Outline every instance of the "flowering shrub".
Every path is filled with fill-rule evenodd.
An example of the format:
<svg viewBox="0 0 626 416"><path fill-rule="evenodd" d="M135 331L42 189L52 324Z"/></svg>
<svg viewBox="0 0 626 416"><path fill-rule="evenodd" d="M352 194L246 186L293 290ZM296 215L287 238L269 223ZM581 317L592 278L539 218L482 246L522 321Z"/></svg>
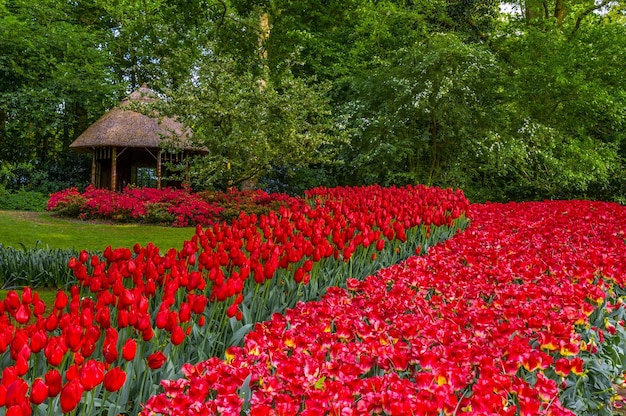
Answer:
<svg viewBox="0 0 626 416"><path fill-rule="evenodd" d="M200 193L201 198L210 203L214 203L224 209L220 212L220 216L224 221L229 221L237 217L241 211L248 214L265 215L272 211L278 210L280 206L290 206L295 203L302 203L299 200L288 195L275 193L269 194L262 190L239 190L234 188L226 192L205 191Z"/></svg>
<svg viewBox="0 0 626 416"><path fill-rule="evenodd" d="M222 361L215 359L183 366L184 379L162 382L165 393L150 398L141 414L193 415L197 414L310 415L330 414L447 415L463 413L482 415L611 415L613 392L610 382L620 379L624 370L625 316L626 207L602 202L571 201L561 202L494 204L472 206L473 225L465 232L430 250L428 256L411 258L363 280L348 279L346 289L333 288L319 301L303 303L256 326L246 335L243 347L231 347Z"/></svg>
<svg viewBox="0 0 626 416"><path fill-rule="evenodd" d="M27 288L21 296L11 291L0 305L0 361L3 365L0 387L0 407L6 407L6 414L59 413L91 414L113 413L138 414L144 401L157 393L160 380L193 375L196 368L192 365L222 354L227 347L237 344L255 324L302 301L318 299L328 286L345 284L347 277L364 277L380 267L425 250L436 242L451 236L466 224L464 214L469 205L462 192L417 186L400 188L338 188L321 192L307 203L297 200L265 215L242 213L229 224L217 223L205 229L198 226L192 240L184 242L182 249L161 250L153 245L103 250L103 257L82 252L68 264L79 283L68 292L59 291L51 311L46 311L37 293ZM214 367L230 370L224 380L231 382L246 373L225 363ZM211 387L207 397L223 398L227 391L234 392L230 384L223 389ZM158 203L164 202L143 194L141 198ZM115 201L111 205L125 208L127 203ZM239 400L233 397L224 402L233 404Z"/></svg>
<svg viewBox="0 0 626 416"><path fill-rule="evenodd" d="M261 190L249 191L208 192L192 193L185 189L166 188L162 189L128 187L122 192L116 192L105 189L89 186L82 195L75 187L51 195L46 208L63 216L85 219L101 219L119 222L141 222L173 225L179 227L199 225L205 226L222 221L228 221L238 216L241 211L251 214L264 214L283 205L289 205L299 200L285 195L274 194L270 195Z"/></svg>
<svg viewBox="0 0 626 416"><path fill-rule="evenodd" d="M55 210L60 215L70 217L79 217L82 209L86 202L86 198L82 195L80 193L77 188L70 188L63 191L52 194L49 199L46 208L48 210Z"/></svg>

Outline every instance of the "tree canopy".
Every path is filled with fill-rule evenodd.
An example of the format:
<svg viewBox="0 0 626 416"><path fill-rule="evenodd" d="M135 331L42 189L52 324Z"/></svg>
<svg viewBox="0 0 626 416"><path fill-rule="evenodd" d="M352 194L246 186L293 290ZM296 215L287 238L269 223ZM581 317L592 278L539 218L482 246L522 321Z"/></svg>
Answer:
<svg viewBox="0 0 626 416"><path fill-rule="evenodd" d="M88 180L84 162L67 147L94 120L145 81L164 98L162 112L178 115L194 132L194 140L210 152L194 161L192 183L195 188L221 188L250 182L269 189L297 192L316 185L421 183L462 188L472 200L571 198L600 198L626 202L626 177L623 166L626 155L626 83L626 15L621 1L601 0L450 1L364 0L214 0L78 1L44 0L35 9L25 0L0 0L0 186L22 186L46 180L61 188L71 176L77 184Z"/></svg>

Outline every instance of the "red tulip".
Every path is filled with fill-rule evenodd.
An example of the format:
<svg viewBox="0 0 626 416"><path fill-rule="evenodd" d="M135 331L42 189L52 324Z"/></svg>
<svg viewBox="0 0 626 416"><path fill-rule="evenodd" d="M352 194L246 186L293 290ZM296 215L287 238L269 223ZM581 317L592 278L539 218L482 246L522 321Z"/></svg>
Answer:
<svg viewBox="0 0 626 416"><path fill-rule="evenodd" d="M238 309L238 304L235 303L228 307L226 311L226 315L230 318L236 316Z"/></svg>
<svg viewBox="0 0 626 416"><path fill-rule="evenodd" d="M24 401L24 402L21 403L21 415L24 416L31 416L33 412L31 405L29 402Z"/></svg>
<svg viewBox="0 0 626 416"><path fill-rule="evenodd" d="M28 345L28 340L29 334L24 330L18 329L15 333L12 340L10 345L11 347L10 354L12 359L15 360L24 347ZM10 342L10 337L9 340Z"/></svg>
<svg viewBox="0 0 626 416"><path fill-rule="evenodd" d="M179 312L179 319L181 323L188 322L191 318L191 309L189 305L189 303L185 302L180 305Z"/></svg>
<svg viewBox="0 0 626 416"><path fill-rule="evenodd" d="M154 331L152 327L150 326L143 330L142 333L142 339L147 342L148 341L150 341L154 336Z"/></svg>
<svg viewBox="0 0 626 416"><path fill-rule="evenodd" d="M172 330L170 338L172 344L175 345L179 345L184 341L185 335L181 327L177 325Z"/></svg>
<svg viewBox="0 0 626 416"><path fill-rule="evenodd" d="M30 399L31 402L36 405L41 404L48 396L49 391L48 387L44 381L40 378L36 378L32 384L31 388Z"/></svg>
<svg viewBox="0 0 626 416"><path fill-rule="evenodd" d="M54 337L48 340L48 344L45 346L44 351L46 357L49 364L53 366L57 366L60 365L67 350L67 348L60 337Z"/></svg>
<svg viewBox="0 0 626 416"><path fill-rule="evenodd" d="M125 327L129 326L129 312L126 310L118 310L117 321L117 325L119 329L125 328ZM108 313L108 309L104 309L107 311ZM109 323L107 327L111 325Z"/></svg>
<svg viewBox="0 0 626 416"><path fill-rule="evenodd" d="M122 350L122 354L123 358L127 361L132 361L135 357L137 348L137 344L135 340L131 338L129 338L125 343Z"/></svg>
<svg viewBox="0 0 626 416"><path fill-rule="evenodd" d="M80 380L85 390L89 391L101 383L102 383L104 376L104 363L96 360L89 360L83 364L80 370Z"/></svg>
<svg viewBox="0 0 626 416"><path fill-rule="evenodd" d="M12 311L16 311L20 305L21 304L19 296L14 290L9 290L11 291L7 292L6 297L4 301L5 308L8 310Z"/></svg>
<svg viewBox="0 0 626 416"><path fill-rule="evenodd" d="M30 310L28 306L23 304L21 304L18 308L16 312L15 317L16 321L20 324L26 324L30 319Z"/></svg>
<svg viewBox="0 0 626 416"><path fill-rule="evenodd" d="M78 364L74 364L70 365L67 369L65 373L65 377L67 381L70 381L79 379L79 373Z"/></svg>
<svg viewBox="0 0 626 416"><path fill-rule="evenodd" d="M44 330L40 330L36 332L35 332L31 338L30 342L30 346L31 350L34 353L38 353L44 348L48 341L48 338Z"/></svg>
<svg viewBox="0 0 626 416"><path fill-rule="evenodd" d="M29 367L28 363L27 358L24 354L20 353L15 363L15 367L17 371L17 373L20 377L25 375L28 371ZM29 349L25 345L24 349Z"/></svg>
<svg viewBox="0 0 626 416"><path fill-rule="evenodd" d="M46 320L45 324L45 328L48 332L52 332L53 331L57 328L58 324L58 319L56 315L52 314L51 313Z"/></svg>
<svg viewBox="0 0 626 416"><path fill-rule="evenodd" d="M50 369L45 375L45 382L48 387L48 397L56 397L61 390L62 386L62 379L59 371L55 369Z"/></svg>
<svg viewBox="0 0 626 416"><path fill-rule="evenodd" d="M118 333L113 327L107 328L105 337L102 348L103 355L107 363L112 363L118 358L119 354L117 349Z"/></svg>
<svg viewBox="0 0 626 416"><path fill-rule="evenodd" d="M159 369L164 363L167 359L167 357L160 351L158 351L148 356L147 361L149 367L154 370L155 369Z"/></svg>
<svg viewBox="0 0 626 416"><path fill-rule="evenodd" d="M25 380L17 379L7 385L3 382L7 386L6 395L6 406L19 405L26 400L26 396L29 387Z"/></svg>
<svg viewBox="0 0 626 416"><path fill-rule="evenodd" d="M89 258L89 254L86 250L82 250L79 255L79 261L82 263L86 263Z"/></svg>
<svg viewBox="0 0 626 416"><path fill-rule="evenodd" d="M83 387L81 383L77 380L71 380L62 388L59 401L61 408L64 413L68 413L74 410L78 405L81 399L83 392Z"/></svg>
<svg viewBox="0 0 626 416"><path fill-rule="evenodd" d="M33 298L33 293L31 288L27 286L23 289L22 298L22 303L25 304L29 304L32 302Z"/></svg>
<svg viewBox="0 0 626 416"><path fill-rule="evenodd" d="M68 347L70 349L74 352L79 351L80 347L83 337L83 329L77 324L71 324L63 330L65 335L64 339L65 343Z"/></svg>
<svg viewBox="0 0 626 416"><path fill-rule="evenodd" d="M57 292L55 303L54 305L55 309L61 310L65 308L68 302L68 298L67 294L63 291L62 292L61 290Z"/></svg>
<svg viewBox="0 0 626 416"><path fill-rule="evenodd" d="M21 405L16 405L18 404L10 406L7 410L6 415L7 416L23 416L22 412L22 408Z"/></svg>
<svg viewBox="0 0 626 416"><path fill-rule="evenodd" d="M103 382L105 387L107 391L112 392L118 391L124 384L126 380L126 373L119 367L114 367L105 374Z"/></svg>

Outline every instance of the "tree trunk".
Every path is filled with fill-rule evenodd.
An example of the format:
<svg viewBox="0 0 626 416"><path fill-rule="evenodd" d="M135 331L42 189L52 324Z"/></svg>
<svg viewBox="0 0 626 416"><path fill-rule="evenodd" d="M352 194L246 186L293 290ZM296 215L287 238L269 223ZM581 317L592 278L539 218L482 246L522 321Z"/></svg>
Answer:
<svg viewBox="0 0 626 416"><path fill-rule="evenodd" d="M270 35L269 13L266 11L261 13L259 20L259 34L258 38L259 48L259 57L261 58L263 69L263 77L259 81L259 89L262 90L264 89L267 83L267 79L269 75L269 68L267 64L267 49L265 43Z"/></svg>
<svg viewBox="0 0 626 416"><path fill-rule="evenodd" d="M561 28L563 20L566 14L565 0L556 0L556 2L554 12L554 17L556 18L557 22L557 27Z"/></svg>
<svg viewBox="0 0 626 416"><path fill-rule="evenodd" d="M528 24L532 20L546 15L546 6L543 0L525 0L524 15Z"/></svg>
<svg viewBox="0 0 626 416"><path fill-rule="evenodd" d="M86 111L84 107L79 103L75 103L75 120L73 132L73 141L88 128L88 116Z"/></svg>

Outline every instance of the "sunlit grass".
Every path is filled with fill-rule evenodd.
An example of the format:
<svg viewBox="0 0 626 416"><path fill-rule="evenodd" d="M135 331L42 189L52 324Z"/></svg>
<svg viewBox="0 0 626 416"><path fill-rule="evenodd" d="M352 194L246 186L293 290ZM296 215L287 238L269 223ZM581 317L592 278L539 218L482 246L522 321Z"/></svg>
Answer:
<svg viewBox="0 0 626 416"><path fill-rule="evenodd" d="M189 239L194 235L195 228L177 228L151 225L123 224L119 225L88 222L58 218L47 212L0 211L0 244L18 248L23 246L27 248L36 246L54 248L69 248L77 250L103 251L109 244L113 247L126 247L130 248L136 243L144 245L150 242L164 250L171 248L181 249L184 241Z"/></svg>

